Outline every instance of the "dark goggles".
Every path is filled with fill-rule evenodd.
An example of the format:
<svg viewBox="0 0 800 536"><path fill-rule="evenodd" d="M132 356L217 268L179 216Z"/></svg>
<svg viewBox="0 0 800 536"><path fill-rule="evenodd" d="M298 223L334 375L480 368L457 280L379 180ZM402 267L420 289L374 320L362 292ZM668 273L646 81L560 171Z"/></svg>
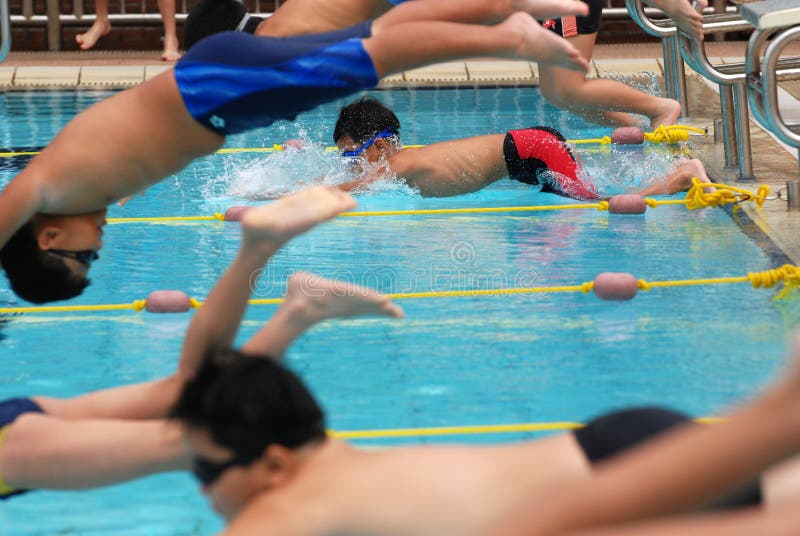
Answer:
<svg viewBox="0 0 800 536"><path fill-rule="evenodd" d="M85 250L75 251L59 249L50 249L46 252L59 256L72 259L88 267L90 267L93 261L99 259L99 254L94 250Z"/></svg>
<svg viewBox="0 0 800 536"><path fill-rule="evenodd" d="M204 486L209 486L219 479L224 472L236 466L249 466L259 456L245 455L236 455L230 460L223 462L215 462L202 458L198 457L194 459L192 472L196 479Z"/></svg>

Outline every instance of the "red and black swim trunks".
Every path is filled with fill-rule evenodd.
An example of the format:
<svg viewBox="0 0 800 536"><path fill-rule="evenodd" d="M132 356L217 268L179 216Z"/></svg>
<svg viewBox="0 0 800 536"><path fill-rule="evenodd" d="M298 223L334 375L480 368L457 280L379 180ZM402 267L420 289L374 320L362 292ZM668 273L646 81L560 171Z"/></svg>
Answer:
<svg viewBox="0 0 800 536"><path fill-rule="evenodd" d="M578 177L579 166L563 136L557 130L543 126L537 126L524 129L508 131L504 141L504 158L511 178L527 184L542 185L542 191L583 200L597 199L598 195L595 189ZM542 181L537 174L550 170L548 180Z"/></svg>
<svg viewBox="0 0 800 536"><path fill-rule="evenodd" d="M602 0L581 0L589 6L589 12L588 16L569 16L553 19L547 19L542 22L542 26L564 37L569 37L577 35L593 34L598 32L603 4Z"/></svg>

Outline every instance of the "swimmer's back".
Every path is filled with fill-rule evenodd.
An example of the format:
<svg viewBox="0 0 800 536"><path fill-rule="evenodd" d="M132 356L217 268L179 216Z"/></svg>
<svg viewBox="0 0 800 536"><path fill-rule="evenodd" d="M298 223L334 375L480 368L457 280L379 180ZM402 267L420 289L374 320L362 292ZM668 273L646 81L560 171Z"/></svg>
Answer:
<svg viewBox="0 0 800 536"><path fill-rule="evenodd" d="M570 433L534 442L495 447L417 447L364 451L334 443L320 447L329 451L315 453L296 480L272 495L266 494L252 502L229 527L225 535L251 534L255 531L309 535L335 534L388 535L405 535L456 534L463 536L482 534L526 497L531 497L532 504L537 493L562 479L588 477L590 466ZM284 519L289 520L286 525L275 525Z"/></svg>

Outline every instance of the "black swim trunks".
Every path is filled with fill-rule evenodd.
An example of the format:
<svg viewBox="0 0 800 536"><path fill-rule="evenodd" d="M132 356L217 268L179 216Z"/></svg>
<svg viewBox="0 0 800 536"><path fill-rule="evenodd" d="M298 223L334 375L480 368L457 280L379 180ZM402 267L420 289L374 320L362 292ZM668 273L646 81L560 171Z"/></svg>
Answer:
<svg viewBox="0 0 800 536"><path fill-rule="evenodd" d="M552 31L564 37L570 37L576 35L594 34L598 32L603 4L602 0L581 0L589 6L589 12L588 16L567 16L555 19L548 19L542 22L543 27Z"/></svg>
<svg viewBox="0 0 800 536"><path fill-rule="evenodd" d="M13 398L0 402L0 450L3 446L3 441L10 425L21 415L27 413L43 413L41 407L32 400L27 398ZM16 490L7 485L0 473L0 500L4 500L16 495L23 493L28 490Z"/></svg>
<svg viewBox="0 0 800 536"><path fill-rule="evenodd" d="M584 428L575 430L574 435L589 461L593 464L606 460L616 454L656 436L676 426L692 422L690 418L684 414L661 408L636 408L606 414L589 422ZM713 504L713 508L718 509L736 508L759 505L763 502L760 484L755 482Z"/></svg>

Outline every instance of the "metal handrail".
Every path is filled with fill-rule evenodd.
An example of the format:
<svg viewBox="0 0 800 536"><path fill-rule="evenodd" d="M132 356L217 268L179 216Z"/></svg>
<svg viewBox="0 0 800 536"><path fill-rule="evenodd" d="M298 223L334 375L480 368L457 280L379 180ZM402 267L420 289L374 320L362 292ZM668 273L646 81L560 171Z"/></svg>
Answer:
<svg viewBox="0 0 800 536"><path fill-rule="evenodd" d="M752 154L750 137L748 99L746 89L746 77L742 68L734 69L727 66L723 70L709 61L705 47L705 41L697 39L679 30L675 38L682 58L693 69L711 81L719 85L720 102L722 121L722 138L724 149L726 167L738 167L738 180L753 180ZM704 16L703 25L704 33L747 30L753 28L739 13Z"/></svg>
<svg viewBox="0 0 800 536"><path fill-rule="evenodd" d="M10 50L11 44L11 33L8 0L0 0L0 37L3 41L0 41L0 62L4 61Z"/></svg>
<svg viewBox="0 0 800 536"><path fill-rule="evenodd" d="M777 80L778 60L783 49L793 41L800 39L800 27L793 27L779 33L772 41L768 47L765 55L763 72L768 74L762 76L764 107L764 112L767 120L767 124L770 128L783 142L800 149L800 137L784 120L778 107Z"/></svg>

